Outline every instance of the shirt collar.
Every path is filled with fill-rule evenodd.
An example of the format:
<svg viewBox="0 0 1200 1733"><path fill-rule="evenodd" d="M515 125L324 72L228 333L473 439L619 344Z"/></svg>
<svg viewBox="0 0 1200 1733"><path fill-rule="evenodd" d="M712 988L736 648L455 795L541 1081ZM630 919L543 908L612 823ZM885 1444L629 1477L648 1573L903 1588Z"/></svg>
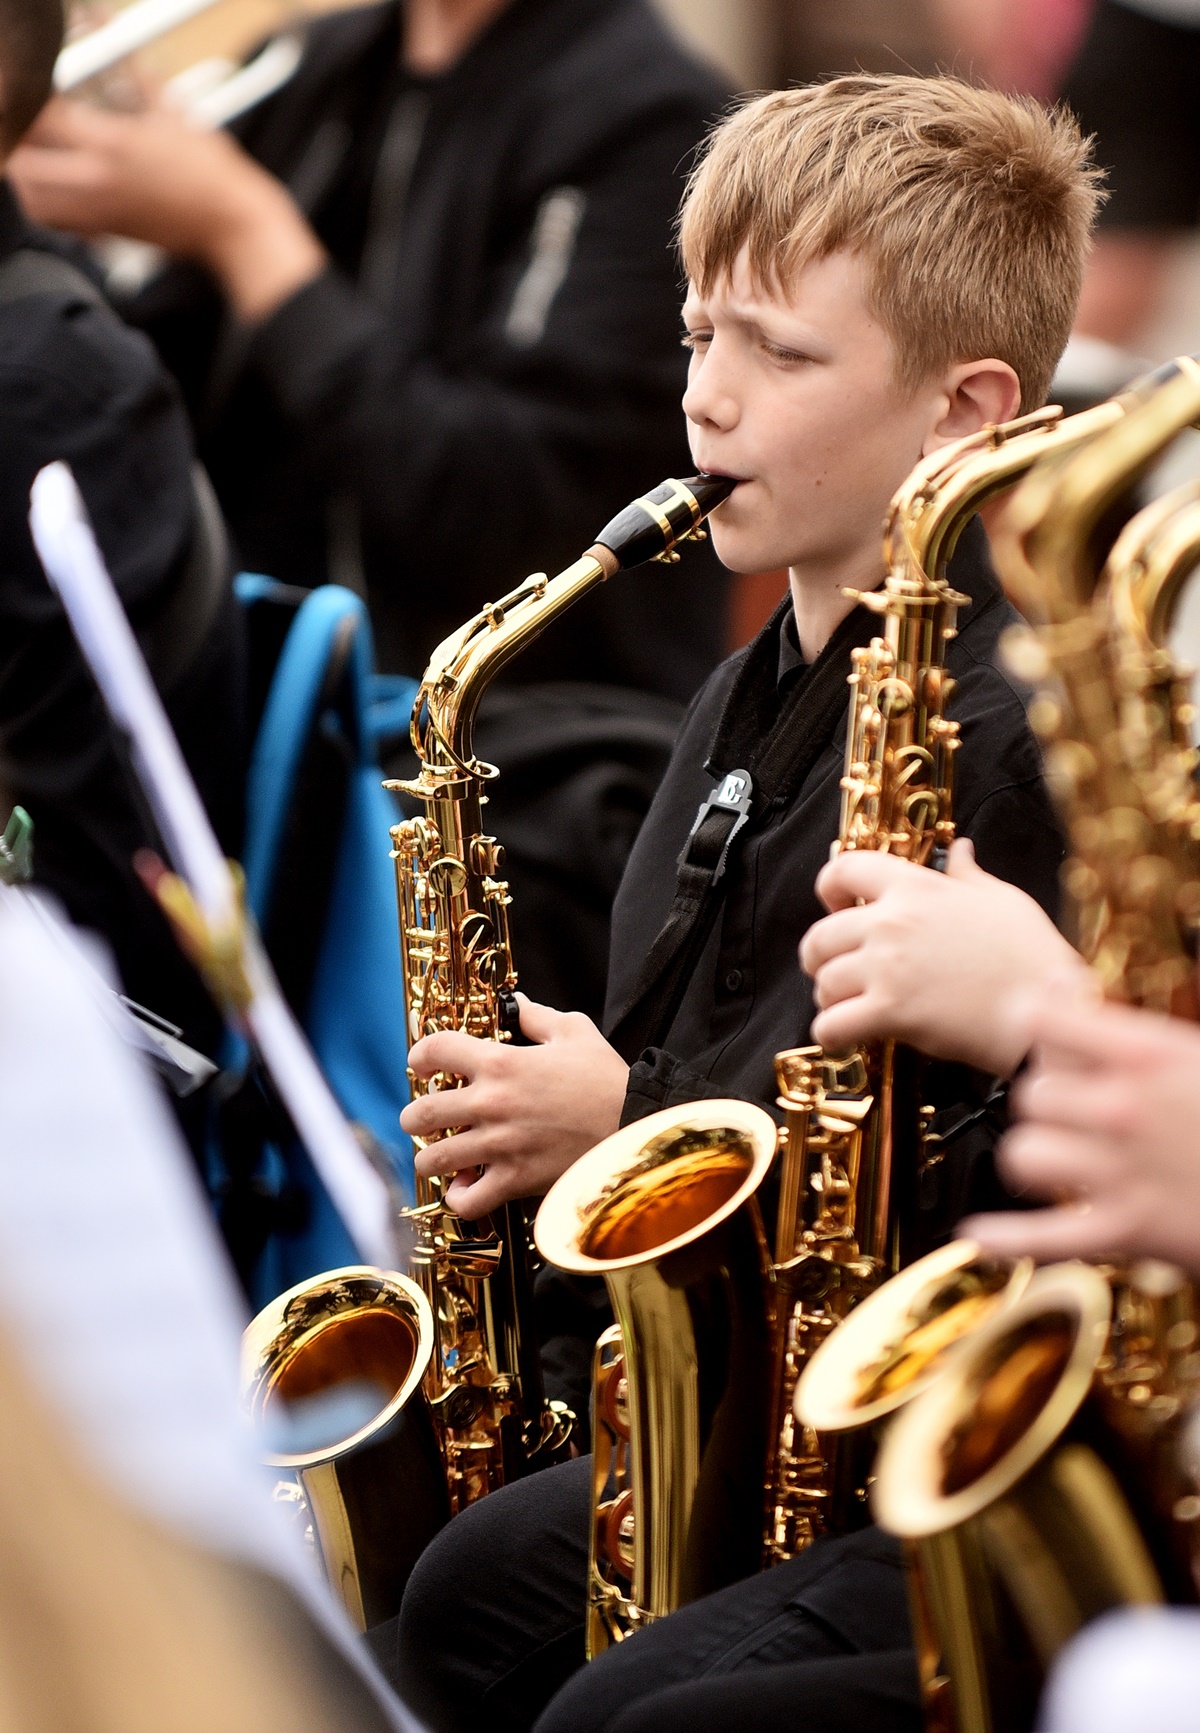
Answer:
<svg viewBox="0 0 1200 1733"><path fill-rule="evenodd" d="M947 570L948 582L970 598L971 608L963 610L965 617L973 618L983 611L984 605L999 598L1002 590L991 563L986 533L980 518L974 515L964 527ZM794 611L789 604L780 612L778 630L777 688L781 694L797 676L807 673L809 666L798 643Z"/></svg>
<svg viewBox="0 0 1200 1733"><path fill-rule="evenodd" d="M795 676L807 672L809 666L799 645L794 610L789 605L781 616L779 627L779 643L777 673L777 686L781 694Z"/></svg>

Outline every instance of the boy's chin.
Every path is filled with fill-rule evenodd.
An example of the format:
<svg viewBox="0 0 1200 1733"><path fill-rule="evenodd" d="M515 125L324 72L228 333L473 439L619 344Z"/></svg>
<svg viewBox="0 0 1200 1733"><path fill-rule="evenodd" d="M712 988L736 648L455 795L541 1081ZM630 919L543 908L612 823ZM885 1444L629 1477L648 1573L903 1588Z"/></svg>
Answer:
<svg viewBox="0 0 1200 1733"><path fill-rule="evenodd" d="M771 549L763 538L741 529L734 529L711 518L709 528L713 550L720 562L733 573L740 575L750 575L782 569L788 562L778 557L778 549Z"/></svg>

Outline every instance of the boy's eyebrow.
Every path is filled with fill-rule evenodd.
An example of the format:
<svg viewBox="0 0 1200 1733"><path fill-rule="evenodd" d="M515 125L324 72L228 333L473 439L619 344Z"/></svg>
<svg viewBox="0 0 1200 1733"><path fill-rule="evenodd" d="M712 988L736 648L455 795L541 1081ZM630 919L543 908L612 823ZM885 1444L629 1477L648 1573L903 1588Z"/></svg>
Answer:
<svg viewBox="0 0 1200 1733"><path fill-rule="evenodd" d="M758 314L749 307L743 307L724 301L721 308L721 319L754 338L818 357L828 353L828 344L802 322L787 333L769 330ZM684 330L688 330L689 320L693 323L712 323L712 309L706 301L687 300L681 310L681 320ZM796 319L797 315L793 312L789 317Z"/></svg>
<svg viewBox="0 0 1200 1733"><path fill-rule="evenodd" d="M726 309L725 315L729 322L753 337L781 347L791 348L806 353L820 354L826 352L828 347L811 329L800 324L786 331L773 330L763 323L761 318L748 311Z"/></svg>

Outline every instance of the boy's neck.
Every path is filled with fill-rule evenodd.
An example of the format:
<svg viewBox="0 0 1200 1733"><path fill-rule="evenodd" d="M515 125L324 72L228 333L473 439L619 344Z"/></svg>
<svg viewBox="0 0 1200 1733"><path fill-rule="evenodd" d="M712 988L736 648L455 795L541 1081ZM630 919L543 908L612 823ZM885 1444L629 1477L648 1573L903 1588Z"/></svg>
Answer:
<svg viewBox="0 0 1200 1733"><path fill-rule="evenodd" d="M795 617L798 642L806 663L814 662L840 623L856 605L853 597L845 595L845 590L872 590L878 586L883 576L880 545L876 542L835 565L794 566L789 569L789 585Z"/></svg>

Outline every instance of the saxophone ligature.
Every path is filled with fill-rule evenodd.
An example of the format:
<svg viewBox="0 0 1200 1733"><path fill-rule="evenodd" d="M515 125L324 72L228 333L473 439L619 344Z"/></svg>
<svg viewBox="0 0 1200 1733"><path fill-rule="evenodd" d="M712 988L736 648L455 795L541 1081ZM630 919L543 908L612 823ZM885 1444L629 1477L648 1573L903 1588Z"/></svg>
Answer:
<svg viewBox="0 0 1200 1733"><path fill-rule="evenodd" d="M303 1438L285 1430L268 1460L281 1471L279 1495L307 1523L331 1581L355 1621L365 1627L395 1614L410 1563L449 1516L504 1482L558 1459L568 1446L572 1416L543 1398L537 1346L529 1316L526 1223L512 1205L487 1222L465 1224L445 1206L441 1181L418 1179L417 1207L398 1211L412 1277L358 1266L332 1271L297 1286L270 1304L247 1331L243 1376L247 1405L270 1431L291 1405L322 1420L319 1436ZM614 517L582 558L554 577L538 574L473 618L436 648L417 694L411 727L420 769L414 781L391 784L425 809L392 828L408 1042L445 1028L509 1041L517 1030L516 975L509 938L502 849L481 825L485 791L498 772L472 753L472 731L479 702L493 677L560 613L617 571L652 560L674 561L678 543L702 535L703 519L732 492L733 480L703 475L661 484ZM346 1385L362 1399L345 1428L335 1423ZM453 1088L459 1079L441 1076L413 1088Z"/></svg>
<svg viewBox="0 0 1200 1733"><path fill-rule="evenodd" d="M921 1659L929 1725L959 1733L1020 1733L1032 1726L1041 1682L1058 1649L1089 1619L1109 1607L1195 1597L1193 1525L1200 1505L1179 1464L1178 1437L1184 1412L1200 1391L1200 1335L1192 1286L1172 1267L1146 1260L1128 1269L1060 1266L1039 1273L1017 1304L961 1344L938 1381L907 1408L884 1439L873 1500L880 1523L910 1542L916 1623L927 1618L931 1642ZM1200 919L1200 844L1187 681L1165 642L1184 580L1200 561L1200 497L1192 486L1146 508L1128 523L1099 575L1094 545L1103 516L1177 434L1200 417L1200 367L1185 357L1125 396L1126 415L1074 453L1037 468L1011 502L995 551L1006 582L1033 623L1010 647L1016 670L1039 689L1030 716L1046 743L1047 772L1067 822L1072 850L1063 881L1077 908L1081 946L1108 997L1194 1018L1195 937Z"/></svg>

